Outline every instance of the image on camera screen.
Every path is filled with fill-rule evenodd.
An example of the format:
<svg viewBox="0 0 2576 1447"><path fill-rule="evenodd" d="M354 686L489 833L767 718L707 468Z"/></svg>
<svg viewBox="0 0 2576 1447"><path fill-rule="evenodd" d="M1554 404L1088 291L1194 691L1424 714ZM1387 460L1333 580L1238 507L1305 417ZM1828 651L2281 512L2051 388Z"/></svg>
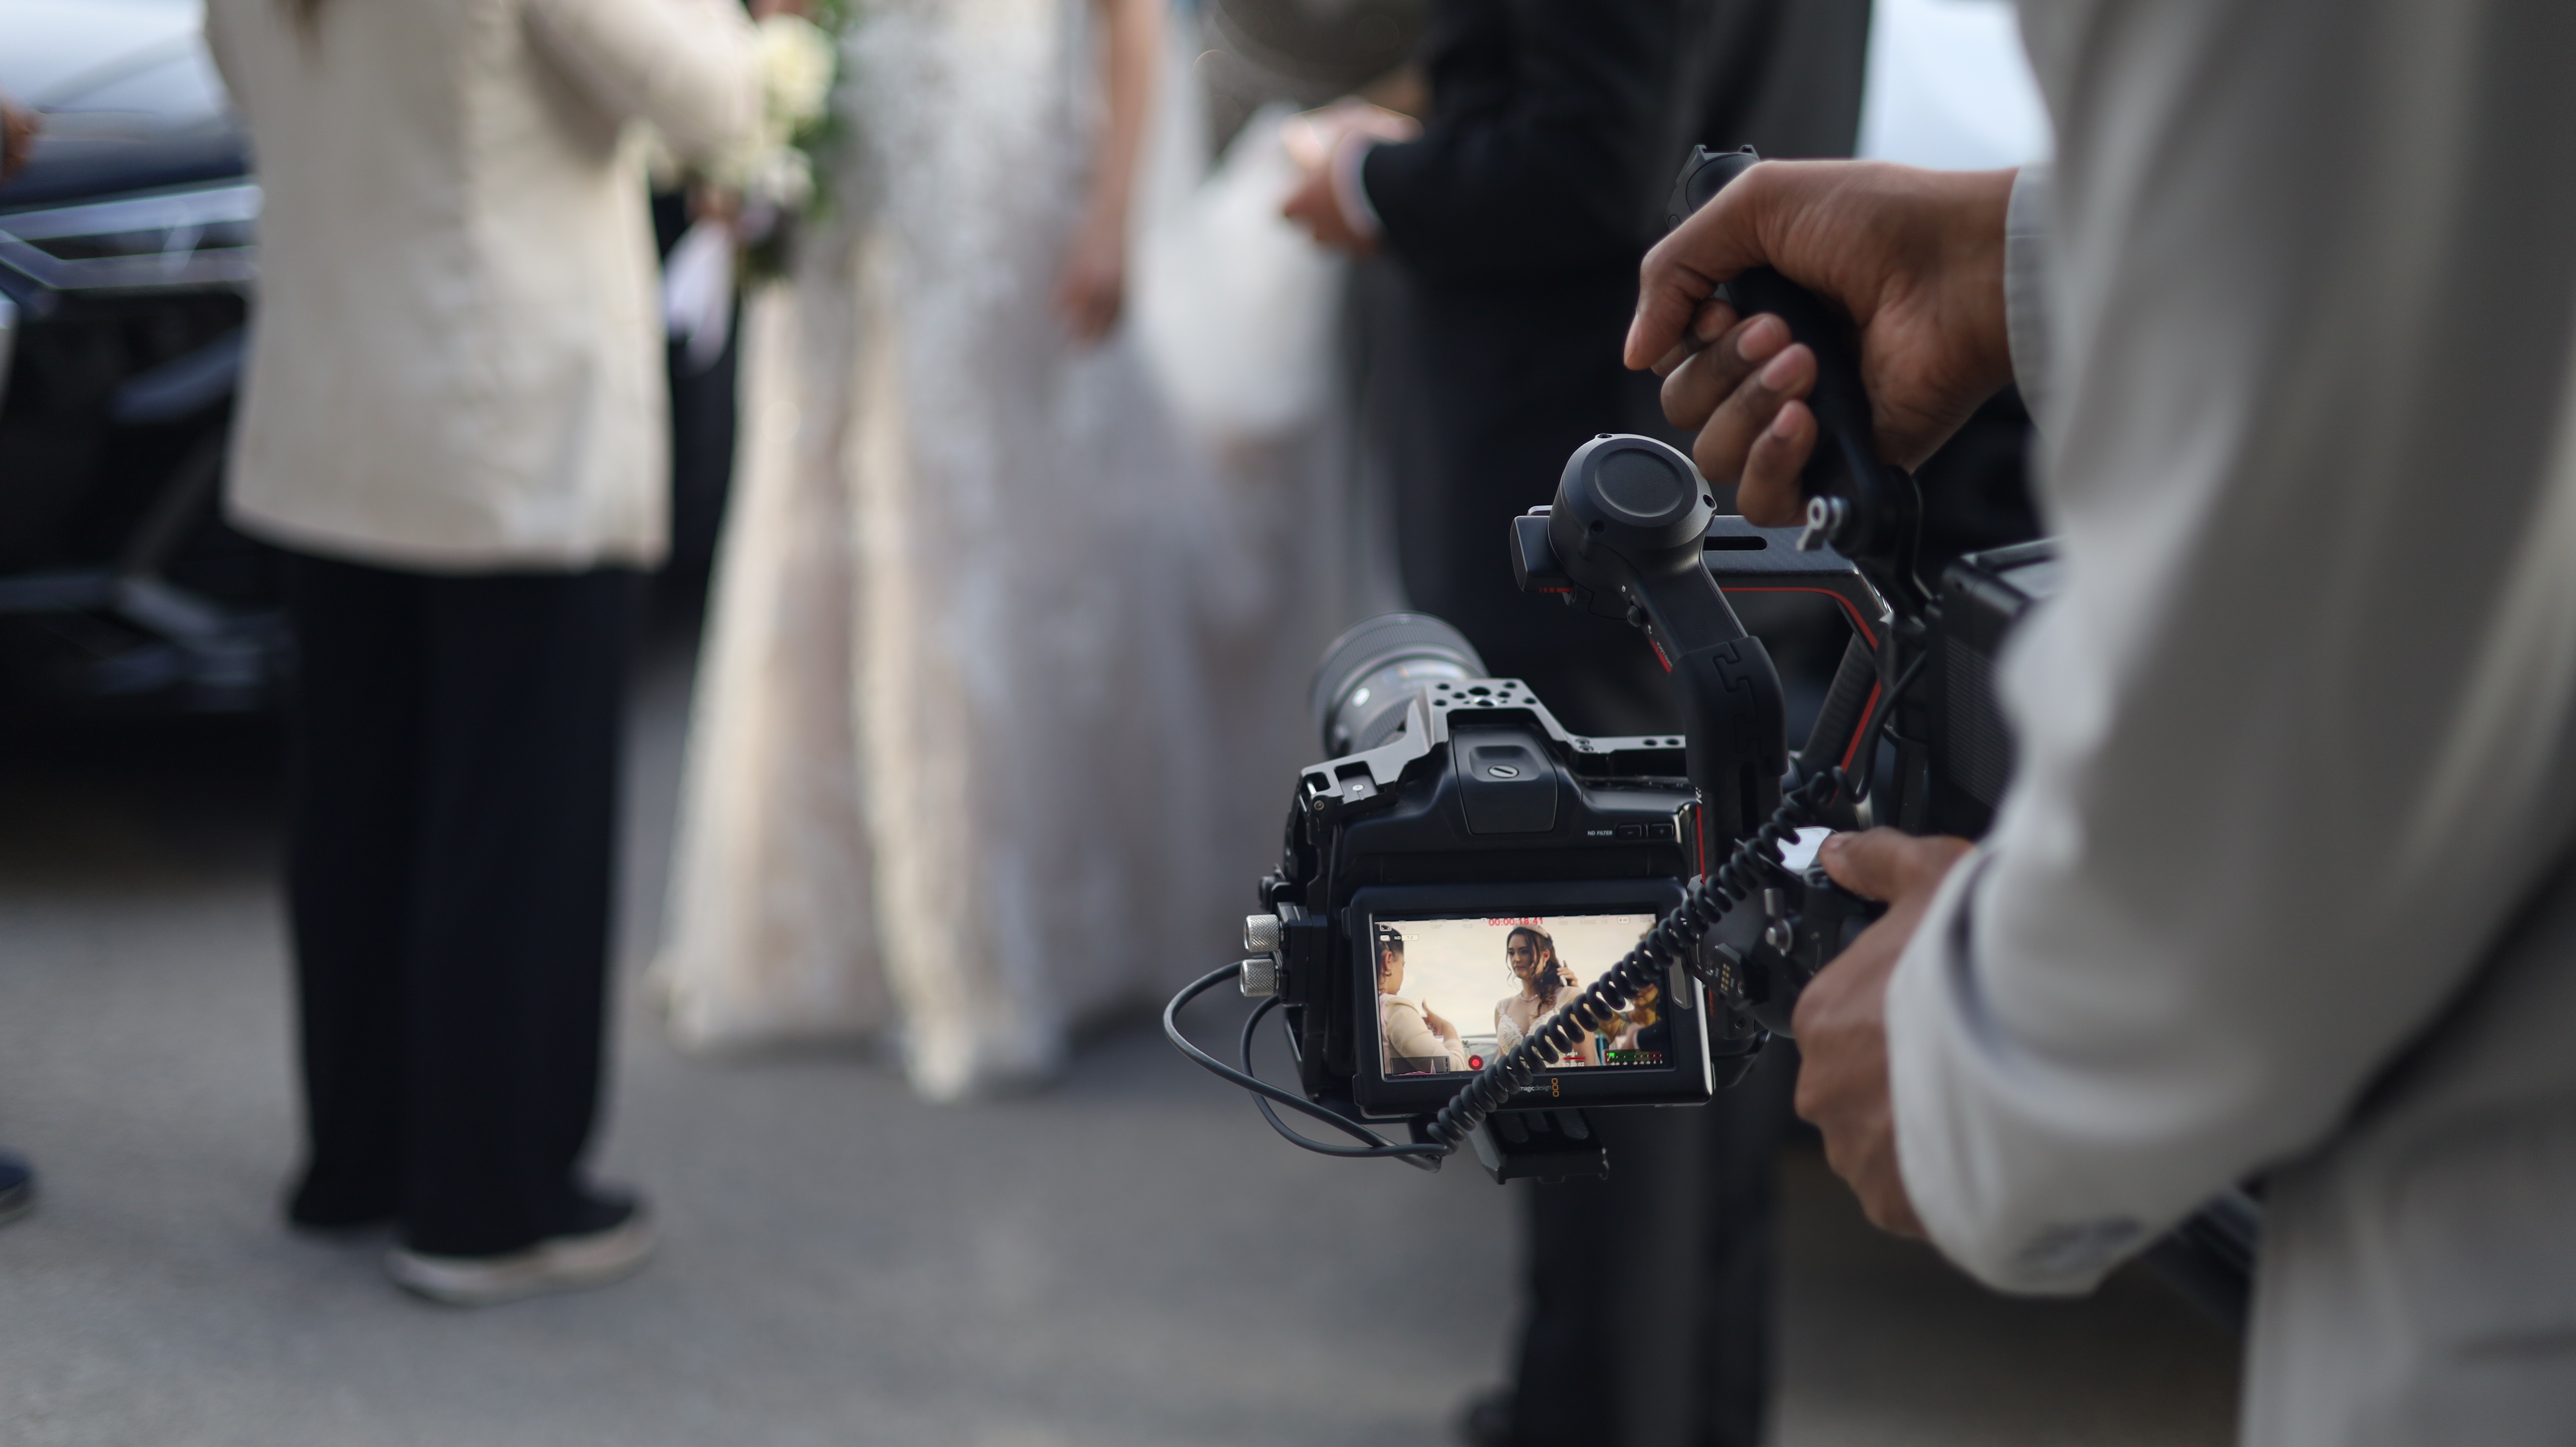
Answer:
<svg viewBox="0 0 2576 1447"><path fill-rule="evenodd" d="M1650 913L1381 920L1375 925L1381 1070L1386 1078L1473 1072L1521 1041L1613 967L1657 922ZM1667 1003L1651 987L1632 1007L1586 1036L1556 1067L1663 1067L1673 1059L1672 1024L1662 1015Z"/></svg>

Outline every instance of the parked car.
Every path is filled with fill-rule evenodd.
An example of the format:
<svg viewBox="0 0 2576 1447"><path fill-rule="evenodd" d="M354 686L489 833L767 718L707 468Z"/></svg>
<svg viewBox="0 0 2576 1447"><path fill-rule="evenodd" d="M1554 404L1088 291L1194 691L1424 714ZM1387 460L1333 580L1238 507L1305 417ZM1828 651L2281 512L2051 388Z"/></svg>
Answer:
<svg viewBox="0 0 2576 1447"><path fill-rule="evenodd" d="M0 713L262 711L293 671L275 552L224 525L217 505L255 280L260 199L244 132L201 39L201 0L0 0L0 91L40 112L44 125L27 170L0 186ZM729 483L733 430L733 349L714 368L674 366L675 480L673 562L665 593L702 589Z"/></svg>
<svg viewBox="0 0 2576 1447"><path fill-rule="evenodd" d="M0 188L0 710L242 711L266 707L289 667L274 554L222 524L216 506L256 264L255 229L261 203L244 140L200 37L196 0L0 0L0 87L44 119L28 168Z"/></svg>

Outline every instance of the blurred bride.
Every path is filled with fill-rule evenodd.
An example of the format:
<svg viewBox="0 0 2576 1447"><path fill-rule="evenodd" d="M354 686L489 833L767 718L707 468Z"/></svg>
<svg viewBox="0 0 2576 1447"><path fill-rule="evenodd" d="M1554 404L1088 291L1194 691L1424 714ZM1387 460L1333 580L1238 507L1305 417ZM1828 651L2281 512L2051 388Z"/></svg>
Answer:
<svg viewBox="0 0 2576 1447"><path fill-rule="evenodd" d="M1045 1076L1059 1064L1070 1022L1167 974L1178 950L1169 896L1210 892L1193 863L1207 778L1188 627L1191 524L1179 453L1115 327L1124 303L1127 223L1158 51L1163 0L876 0L845 47L846 99L857 138L830 223L806 245L794 286L754 304L745 487L723 548L676 860L674 931L656 978L682 1042L708 1047L899 1026L906 1070L925 1096L954 1099Z"/></svg>
<svg viewBox="0 0 2576 1447"><path fill-rule="evenodd" d="M1044 1078L1082 1018L1151 998L1224 954L1275 838L1287 781L1312 745L1301 689L1316 648L1357 610L1386 604L1333 566L1348 511L1332 493L1347 432L1326 424L1330 336L1278 322L1271 370L1173 396L1171 380L1246 338L1209 313L1246 280L1215 262L1241 255L1252 223L1274 249L1263 305L1285 318L1339 308L1339 262L1280 251L1275 194L1222 201L1236 220L1208 227L1212 130L1190 84L1197 18L1166 36L1162 0L875 0L846 44L842 103L854 137L825 221L805 235L790 283L755 295L745 317L744 439L699 680L674 868L671 931L652 978L676 1038L695 1049L890 1032L920 1093L953 1100ZM1276 172L1276 116L1245 155ZM1274 392L1289 371L1308 377L1289 407Z"/></svg>

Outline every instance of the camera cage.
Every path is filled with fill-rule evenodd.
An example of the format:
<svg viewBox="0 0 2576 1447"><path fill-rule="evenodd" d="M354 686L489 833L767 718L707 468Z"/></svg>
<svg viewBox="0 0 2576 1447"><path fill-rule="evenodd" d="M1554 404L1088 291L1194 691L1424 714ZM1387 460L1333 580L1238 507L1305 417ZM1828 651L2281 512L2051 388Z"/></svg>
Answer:
<svg viewBox="0 0 2576 1447"><path fill-rule="evenodd" d="M1562 903L1569 913L1611 913L1619 904L1655 919L1677 902L1689 856L1678 830L1693 800L1683 777L1687 752L1682 735L1587 736L1571 733L1520 679L1458 678L1429 681L1406 698L1396 731L1381 744L1301 770L1281 869L1264 882L1262 901L1276 921L1264 985L1290 1012L1290 1042L1306 1097L1371 1121L1425 1114L1455 1092L1458 1076L1392 1081L1372 1067L1377 1046L1371 954L1375 916L1512 905L1515 915ZM1669 1071L1621 1070L1653 1079L1616 1086L1557 1086L1552 1100L1704 1102L1709 1092ZM1708 1047L1701 1015L1696 1011L1678 1052L1703 1061Z"/></svg>

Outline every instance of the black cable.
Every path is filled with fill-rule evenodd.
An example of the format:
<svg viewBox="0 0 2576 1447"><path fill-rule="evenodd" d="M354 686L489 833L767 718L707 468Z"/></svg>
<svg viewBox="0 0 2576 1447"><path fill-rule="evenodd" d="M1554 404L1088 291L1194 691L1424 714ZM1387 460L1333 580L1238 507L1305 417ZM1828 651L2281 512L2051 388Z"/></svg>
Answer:
<svg viewBox="0 0 2576 1447"><path fill-rule="evenodd" d="M1266 999L1247 1022L1241 1041L1245 1069L1234 1069L1194 1045L1182 1033L1176 1020L1179 1009L1210 989L1239 974L1239 966L1226 966L1210 972L1184 989L1167 1004L1161 1021L1166 1035L1183 1053L1207 1070L1254 1094L1263 1114L1282 1136L1303 1148L1322 1154L1350 1158L1397 1157L1426 1170L1438 1170L1438 1160L1451 1153L1452 1148L1434 1144L1398 1144L1387 1140L1354 1121L1272 1085L1249 1072L1252 1030L1278 1001ZM1365 1146L1340 1146L1314 1141L1290 1129L1269 1106L1273 1100L1372 1144Z"/></svg>
<svg viewBox="0 0 2576 1447"><path fill-rule="evenodd" d="M1883 725L1884 718L1893 712L1896 703L1912 685L1928 660L1928 652L1918 652L1900 673L1888 694L1887 704L1879 711L1879 716L1871 721L1873 725Z"/></svg>
<svg viewBox="0 0 2576 1447"><path fill-rule="evenodd" d="M1255 1105L1278 1133L1291 1142L1321 1154L1359 1158L1393 1157L1428 1171L1437 1171L1438 1161L1449 1153L1433 1145L1389 1143L1341 1116L1316 1110L1340 1129L1379 1143L1373 1146L1335 1146L1317 1142L1294 1131L1278 1117L1267 1098L1255 1094ZM1276 998L1265 999L1247 1018L1241 1037L1239 1058L1244 1074L1252 1074L1251 1050L1254 1035L1260 1023L1279 1003Z"/></svg>

